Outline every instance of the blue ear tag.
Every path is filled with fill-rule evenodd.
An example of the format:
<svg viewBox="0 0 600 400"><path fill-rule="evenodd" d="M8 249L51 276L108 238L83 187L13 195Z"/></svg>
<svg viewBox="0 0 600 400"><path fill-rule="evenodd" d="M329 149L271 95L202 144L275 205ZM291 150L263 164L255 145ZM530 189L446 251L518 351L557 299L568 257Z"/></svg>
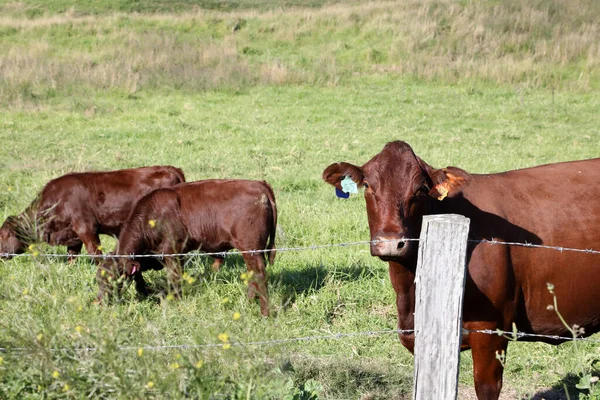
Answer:
<svg viewBox="0 0 600 400"><path fill-rule="evenodd" d="M345 199L349 198L349 193L346 193L337 188L335 188L335 192L337 197Z"/></svg>
<svg viewBox="0 0 600 400"><path fill-rule="evenodd" d="M341 182L342 190L337 189L336 187L336 195L341 198L348 198L351 193L355 194L358 193L358 189L357 185L351 178L346 176Z"/></svg>

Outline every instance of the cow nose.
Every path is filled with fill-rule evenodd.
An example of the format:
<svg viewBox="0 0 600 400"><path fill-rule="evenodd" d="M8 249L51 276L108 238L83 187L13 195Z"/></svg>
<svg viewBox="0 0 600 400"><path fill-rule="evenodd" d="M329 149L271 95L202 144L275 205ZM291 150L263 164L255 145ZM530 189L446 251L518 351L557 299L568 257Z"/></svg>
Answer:
<svg viewBox="0 0 600 400"><path fill-rule="evenodd" d="M406 248L406 243L403 238L395 235L393 236L378 236L374 238L371 244L371 255L379 257L388 257L401 256L405 252Z"/></svg>

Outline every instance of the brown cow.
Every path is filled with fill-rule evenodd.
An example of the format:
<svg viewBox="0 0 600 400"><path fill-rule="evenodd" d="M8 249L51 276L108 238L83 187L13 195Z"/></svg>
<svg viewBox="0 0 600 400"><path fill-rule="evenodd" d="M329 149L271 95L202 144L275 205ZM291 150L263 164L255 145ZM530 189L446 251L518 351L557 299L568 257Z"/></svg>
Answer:
<svg viewBox="0 0 600 400"><path fill-rule="evenodd" d="M371 254L389 262L389 271L392 284L397 295L398 325L400 329L414 329L415 273L418 245L414 242L402 242L402 238L419 238L423 215L447 213L463 214L471 219L469 238L475 240L490 239L586 249L597 248L600 242L600 159L560 163L494 174L470 174L458 168L434 169L416 156L408 144L398 141L387 144L381 152L361 167L342 162L330 165L323 173L323 179L340 190L342 180L348 177L364 190L371 240L388 240L371 244ZM546 283L552 283L558 299L559 311L568 323L581 325L589 335L600 330L600 310L597 299L600 288L600 256L592 254L470 242L468 249L468 269L463 310L464 327L470 330L499 329L510 331L514 322L520 331L538 334L570 336L556 312L546 308L553 300ZM503 368L495 355L506 350L508 342L503 336L471 333L463 338L463 349L472 349L475 387L478 399L497 399L501 390ZM400 340L409 351L413 352L414 338L413 334L400 334ZM555 344L559 341L543 340Z"/></svg>
<svg viewBox="0 0 600 400"><path fill-rule="evenodd" d="M67 174L48 182L32 203L20 215L8 217L0 229L0 254L23 253L30 244L42 241L52 245L66 245L70 256L78 254L84 244L89 254L101 254L99 234L118 235L132 208L136 201L154 189L172 186L185 181L183 172L178 168L170 166L153 166L105 172L88 172Z"/></svg>
<svg viewBox="0 0 600 400"><path fill-rule="evenodd" d="M119 237L116 255L179 254L197 250L208 252L223 252L236 248L241 251L269 250L269 263L274 263L275 253L274 246L277 215L275 199L271 188L265 181L235 180L205 180L178 185L171 188L155 190L143 198L137 203ZM137 291L147 295L147 288L141 273L149 269L161 269L162 265L156 258L138 257L105 261L98 270L99 300L109 291L110 280L119 276L135 280ZM247 267L253 274L248 291L249 300L259 296L261 311L264 316L269 315L265 252L243 253ZM176 257L164 257L170 289L175 296L180 295L181 263Z"/></svg>

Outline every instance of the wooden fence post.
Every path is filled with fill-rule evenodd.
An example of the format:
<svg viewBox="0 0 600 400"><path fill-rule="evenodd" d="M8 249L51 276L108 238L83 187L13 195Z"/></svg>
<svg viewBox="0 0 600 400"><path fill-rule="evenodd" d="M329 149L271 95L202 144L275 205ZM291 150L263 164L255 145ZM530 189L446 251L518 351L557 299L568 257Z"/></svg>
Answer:
<svg viewBox="0 0 600 400"><path fill-rule="evenodd" d="M424 216L420 239L415 282L416 288L414 330L415 328L413 400L437 399L441 400L456 399L458 387L458 371L460 356L460 347L462 335L462 307L466 270L465 266L468 233L470 220L462 215L449 214Z"/></svg>

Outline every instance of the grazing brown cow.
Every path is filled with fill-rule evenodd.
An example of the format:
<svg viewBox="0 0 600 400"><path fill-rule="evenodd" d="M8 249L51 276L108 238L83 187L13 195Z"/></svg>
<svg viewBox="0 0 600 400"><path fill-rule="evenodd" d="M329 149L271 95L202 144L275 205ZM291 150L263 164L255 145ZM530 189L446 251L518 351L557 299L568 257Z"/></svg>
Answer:
<svg viewBox="0 0 600 400"><path fill-rule="evenodd" d="M361 167L342 162L331 165L323 171L323 179L341 191L341 182L348 177L364 190L371 240L388 240L371 244L371 254L388 262L391 281L397 296L398 325L400 329L414 329L413 316L415 304L415 273L418 245L414 242L402 242L401 238L419 238L423 215L449 213L461 214L471 219L469 238L475 240L490 239L586 249L600 246L600 159L560 163L493 174L472 174L455 167L435 169L416 156L408 144L397 140L387 144L381 152ZM546 284L553 283L560 312L569 325L579 324L588 335L600 330L600 308L597 303L600 290L600 256L593 254L471 242L468 247L468 269L463 310L464 327L470 330L499 329L510 331L514 322L520 331L538 334L570 336L555 311L546 309L553 301ZM495 355L506 350L508 341L505 337L480 333L471 333L463 338L463 349L472 349L475 387L478 399L497 399L501 390L503 367ZM400 340L409 351L413 352L414 338L413 334L400 334ZM555 344L559 341L528 338Z"/></svg>
<svg viewBox="0 0 600 400"><path fill-rule="evenodd" d="M275 253L274 246L277 215L275 199L271 188L265 181L235 180L206 180L178 185L171 188L155 190L141 199L134 208L119 237L116 255L177 254L198 250L209 252L223 252L236 248L241 251L270 250L268 258L270 263L274 263ZM147 289L141 273L149 269L161 269L162 265L156 258L138 257L105 261L98 270L99 301L109 289L109 279L121 276L135 281L138 292L146 295ZM248 297L253 300L258 292L262 315L269 315L265 252L243 253L248 270L253 273L253 278L249 284ZM176 297L180 295L181 261L173 257L164 257L170 289Z"/></svg>
<svg viewBox="0 0 600 400"><path fill-rule="evenodd" d="M84 244L89 254L101 254L99 234L118 235L132 208L138 199L155 189L172 186L185 181L183 172L178 168L170 166L153 166L105 172L88 172L68 174L52 180L46 184L35 200L19 216L9 216L0 229L0 253L23 253L29 244L44 241L52 245L66 245L69 255L78 254Z"/></svg>

